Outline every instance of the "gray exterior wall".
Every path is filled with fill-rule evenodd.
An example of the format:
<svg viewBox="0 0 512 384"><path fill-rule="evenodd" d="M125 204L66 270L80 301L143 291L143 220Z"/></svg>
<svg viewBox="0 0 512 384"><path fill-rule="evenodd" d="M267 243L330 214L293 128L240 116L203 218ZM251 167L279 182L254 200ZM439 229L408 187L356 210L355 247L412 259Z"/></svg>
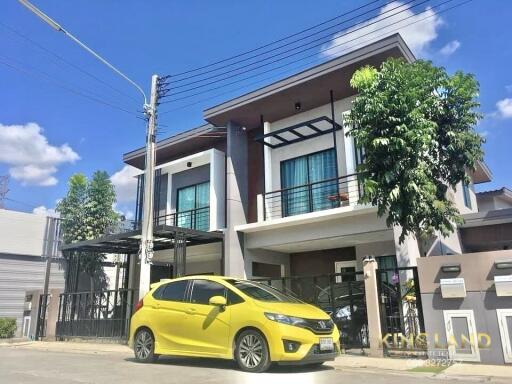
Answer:
<svg viewBox="0 0 512 384"><path fill-rule="evenodd" d="M497 251L495 252L484 252L469 254L423 258L418 259L418 269L423 310L425 325L429 343L429 351L440 350L447 350L446 346L447 340L443 311L450 310L472 310L474 315L477 333L487 333L491 339L491 346L487 348L480 347L481 363L490 364L504 364L503 352L496 309L502 309L512 308L512 296L506 297L497 297L493 280L496 275L510 275L512 270L497 270L494 265L496 260L512 258L512 251ZM466 298L443 298L440 289L440 280L445 278L464 278L466 289ZM442 265L455 263L461 266L461 273L446 273L441 270ZM436 334L441 348L436 348L434 340Z"/></svg>
<svg viewBox="0 0 512 384"><path fill-rule="evenodd" d="M17 324L16 336L20 338L22 331L22 324L24 312L25 295L27 291L39 290L43 290L46 263L44 258L35 256L29 256L5 254L0 254L0 317L9 317L16 318ZM56 261L52 263L50 279L50 289L64 289L64 268L61 262Z"/></svg>

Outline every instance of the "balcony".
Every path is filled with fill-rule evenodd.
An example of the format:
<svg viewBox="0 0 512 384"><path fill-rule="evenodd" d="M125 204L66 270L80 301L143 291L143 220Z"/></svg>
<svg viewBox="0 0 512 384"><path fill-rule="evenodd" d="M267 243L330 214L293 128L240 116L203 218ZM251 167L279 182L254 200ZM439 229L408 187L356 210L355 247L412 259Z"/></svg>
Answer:
<svg viewBox="0 0 512 384"><path fill-rule="evenodd" d="M292 216L342 207L357 206L362 191L358 174L349 175L320 181L270 192L260 195L259 213L259 218L265 221L279 219Z"/></svg>
<svg viewBox="0 0 512 384"><path fill-rule="evenodd" d="M158 216L154 218L154 226L165 225L188 229L192 229L200 231L210 231L210 207L207 206L196 209L172 213L165 215ZM124 221L119 221L108 227L105 234L109 235L114 234L119 234L141 229L141 221L129 220Z"/></svg>

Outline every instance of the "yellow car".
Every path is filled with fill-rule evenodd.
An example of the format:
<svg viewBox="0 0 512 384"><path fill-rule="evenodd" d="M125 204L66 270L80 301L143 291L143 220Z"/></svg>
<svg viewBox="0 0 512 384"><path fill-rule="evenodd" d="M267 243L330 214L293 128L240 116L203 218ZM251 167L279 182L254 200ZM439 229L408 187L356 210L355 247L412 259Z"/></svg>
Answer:
<svg viewBox="0 0 512 384"><path fill-rule="evenodd" d="M340 350L338 329L327 314L318 308L298 300L266 285L257 282L217 276L190 276L152 284L150 291L137 305L131 320L129 345L133 348L136 359L141 362L153 362L161 355L171 355L235 359L242 371L263 372L274 362L281 364L321 364L336 357Z"/></svg>

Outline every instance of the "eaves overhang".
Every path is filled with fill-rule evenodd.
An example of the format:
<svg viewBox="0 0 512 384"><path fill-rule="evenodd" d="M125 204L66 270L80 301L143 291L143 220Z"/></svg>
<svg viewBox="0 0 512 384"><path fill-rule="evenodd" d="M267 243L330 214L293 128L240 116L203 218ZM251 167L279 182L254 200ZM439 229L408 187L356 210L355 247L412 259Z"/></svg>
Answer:
<svg viewBox="0 0 512 384"><path fill-rule="evenodd" d="M358 69L366 65L378 67L389 57L402 58L412 63L416 58L399 34L394 34L324 63L295 74L279 81L205 110L204 119L212 124L225 126L229 121L233 121L249 129L259 126L261 116L267 121L271 122L295 114L295 103L301 103L301 112L312 109L330 102L330 90L333 90L335 101L354 95L355 91L349 83L353 73Z"/></svg>

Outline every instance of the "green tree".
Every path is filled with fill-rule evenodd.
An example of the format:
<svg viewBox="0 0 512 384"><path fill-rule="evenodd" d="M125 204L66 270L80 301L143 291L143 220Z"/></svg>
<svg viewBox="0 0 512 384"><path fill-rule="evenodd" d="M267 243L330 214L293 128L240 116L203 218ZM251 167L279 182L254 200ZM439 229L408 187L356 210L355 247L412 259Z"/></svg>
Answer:
<svg viewBox="0 0 512 384"><path fill-rule="evenodd" d="M96 238L106 233L107 228L119 220L119 216L113 209L116 199L115 190L107 173L103 171L96 171L89 181L83 174L75 174L70 178L68 194L58 204L57 209L63 220L62 226L64 235L64 242L69 243ZM102 266L106 256L100 253L86 253L80 254L80 269L89 276L91 289L93 291L96 282L99 287L106 285L106 278Z"/></svg>
<svg viewBox="0 0 512 384"><path fill-rule="evenodd" d="M387 215L387 226L400 225L402 229L400 243L411 233L418 239L439 232L445 237L454 231L454 224L460 223L462 219L454 203L448 195L449 188L455 189L459 181L468 182L467 171L475 168L477 162L483 158L482 144L484 140L475 132L474 128L481 116L477 111L479 86L473 75L457 72L451 76L442 68L433 66L431 62L419 61L408 63L399 59L390 59L382 64L380 70L370 67L365 67L355 72L350 83L358 92L348 119L352 126L349 135L354 137L358 146L365 149L365 159L359 168L363 185L362 202L377 205L379 216Z"/></svg>

